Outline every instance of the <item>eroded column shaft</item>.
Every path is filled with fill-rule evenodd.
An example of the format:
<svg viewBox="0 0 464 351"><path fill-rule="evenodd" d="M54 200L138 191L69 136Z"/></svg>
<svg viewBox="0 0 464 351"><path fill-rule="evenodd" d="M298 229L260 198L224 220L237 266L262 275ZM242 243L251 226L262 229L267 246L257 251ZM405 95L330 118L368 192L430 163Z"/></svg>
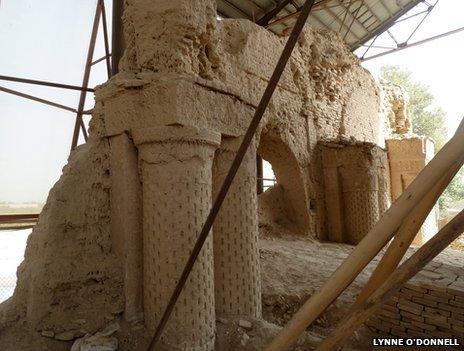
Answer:
<svg viewBox="0 0 464 351"><path fill-rule="evenodd" d="M256 146L252 145L247 153L224 202L214 225L214 261L216 312L222 315L240 315L254 317L261 317L261 292L259 267L258 231L256 177ZM237 151L241 138L224 138L220 148L216 153L213 170L213 194L217 195Z"/></svg>
<svg viewBox="0 0 464 351"><path fill-rule="evenodd" d="M144 136L137 138L142 142L139 146L139 154L143 183L143 200L144 288L144 315L147 328L153 333L167 305L171 295L186 263L211 206L212 166L215 147L219 141L219 136L211 133L202 133L193 128L175 127L162 127L146 131ZM165 345L174 350L183 350L208 351L214 349L215 331L213 255L212 236L206 242L201 252L165 329L162 340Z"/></svg>
<svg viewBox="0 0 464 351"><path fill-rule="evenodd" d="M142 190L139 175L137 150L129 136L123 133L110 138L111 154L111 178L112 182L111 195L111 227L113 248L122 261L124 280L125 306L125 319L132 320L140 318L142 310L142 282L143 278L142 255Z"/></svg>

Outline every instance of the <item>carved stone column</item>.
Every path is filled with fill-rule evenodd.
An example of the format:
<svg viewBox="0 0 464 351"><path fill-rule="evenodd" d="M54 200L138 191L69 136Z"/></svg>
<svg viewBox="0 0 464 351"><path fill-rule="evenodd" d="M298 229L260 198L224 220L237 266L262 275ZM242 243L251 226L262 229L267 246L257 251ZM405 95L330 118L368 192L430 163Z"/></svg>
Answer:
<svg viewBox="0 0 464 351"><path fill-rule="evenodd" d="M135 134L134 138L138 146L143 188L144 311L145 322L148 329L153 332L160 320L208 213L211 207L212 165L215 148L219 145L220 135L192 127L164 126L146 130ZM202 250L167 325L162 340L169 349L176 350L209 351L214 349L215 329L213 256L212 237L210 236Z"/></svg>
<svg viewBox="0 0 464 351"><path fill-rule="evenodd" d="M239 315L259 318L261 314L261 291L259 267L257 195L256 188L256 145L253 144L246 155L222 206L214 225L214 257L216 312L221 315ZM213 170L213 189L214 197L218 193L241 142L241 138L226 138L222 140L220 148L216 152Z"/></svg>

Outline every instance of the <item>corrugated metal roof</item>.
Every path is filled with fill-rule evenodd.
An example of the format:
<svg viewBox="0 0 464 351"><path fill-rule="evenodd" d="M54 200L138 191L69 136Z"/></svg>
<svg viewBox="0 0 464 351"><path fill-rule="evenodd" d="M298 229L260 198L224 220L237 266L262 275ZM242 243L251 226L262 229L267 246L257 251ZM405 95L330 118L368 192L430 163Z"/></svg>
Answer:
<svg viewBox="0 0 464 351"><path fill-rule="evenodd" d="M364 44L372 38L388 29L395 21L424 0L317 0L309 19L310 25L319 28L329 29L339 33L353 50ZM261 25L278 34L284 34L288 33L297 17L304 0L217 0L218 10L219 15L226 18L245 18L258 23L261 19ZM274 8L283 7L276 16L272 16ZM269 19L263 18L266 14L270 14Z"/></svg>

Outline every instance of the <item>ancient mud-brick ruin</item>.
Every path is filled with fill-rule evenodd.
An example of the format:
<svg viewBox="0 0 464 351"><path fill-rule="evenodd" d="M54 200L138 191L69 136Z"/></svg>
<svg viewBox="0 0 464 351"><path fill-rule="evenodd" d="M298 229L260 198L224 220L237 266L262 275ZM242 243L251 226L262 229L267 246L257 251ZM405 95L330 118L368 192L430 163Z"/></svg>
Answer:
<svg viewBox="0 0 464 351"><path fill-rule="evenodd" d="M126 49L117 74L97 88L89 140L72 153L61 177L50 192L47 203L29 240L24 261L18 269L18 283L13 297L0 306L0 350L16 350L12 340L23 339L22 350L67 350L76 338L95 333L116 322L121 326L116 335L120 350L145 350L156 328L221 185L286 40L247 20L218 19L213 0L127 0L124 18ZM300 37L251 147L248 151L163 334L162 343L165 350L262 350L280 327L262 319L263 299L273 293L262 288L262 281L270 282L278 271L260 269L267 256L260 255L259 231L265 237L289 236L311 246L317 241L356 244L362 239L432 157L433 142L412 134L406 111L407 98L401 88L376 82L335 33L306 28ZM256 155L271 162L278 184L257 197ZM314 346L314 338L308 337L299 344L305 349ZM291 292L282 295L282 305L291 299ZM289 260L287 276L292 277L292 264ZM423 307L418 319L428 318ZM405 314L395 310L393 319Z"/></svg>

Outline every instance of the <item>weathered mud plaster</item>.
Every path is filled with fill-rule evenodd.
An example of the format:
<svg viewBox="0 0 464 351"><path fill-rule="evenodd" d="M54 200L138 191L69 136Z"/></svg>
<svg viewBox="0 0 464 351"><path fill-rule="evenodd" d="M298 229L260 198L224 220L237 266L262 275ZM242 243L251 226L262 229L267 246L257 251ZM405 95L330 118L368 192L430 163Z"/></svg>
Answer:
<svg viewBox="0 0 464 351"><path fill-rule="evenodd" d="M324 171L325 186L329 236L329 241L357 244L369 231L375 224L383 213L389 207L390 199L390 188L388 160L386 151L376 145L368 144L343 145L339 144L326 144L321 147Z"/></svg>
<svg viewBox="0 0 464 351"><path fill-rule="evenodd" d="M151 3L132 1L126 14L126 21L164 23L163 37L169 34L172 41L183 47L175 56L170 46L150 37L150 44L141 42L142 33L131 33L136 39L128 40L128 50L121 66L124 72L115 77L97 93L98 99L104 101L106 110L112 117L107 126L109 135L133 130L142 125L146 127L171 124L194 125L234 136L243 135L285 42L266 30L244 20L205 21L203 15L196 25L181 23L175 30L167 24L178 11L182 19L183 9L164 12L157 8L157 1ZM280 181L289 184L301 184L297 187L284 186L285 195L294 205L296 228L304 235L323 236L324 209L320 167L315 146L318 140L351 139L375 143L384 139L381 119L379 114L380 104L378 87L369 73L363 69L336 35L306 30L284 74L263 121L263 140L273 140L294 160L292 181L286 181L285 171L276 172ZM197 11L209 11L208 2L194 2ZM153 61L142 60L153 45ZM264 158L271 156L264 144L259 146ZM144 6L147 16L140 18L138 6ZM162 56L159 51L164 47L166 51Z"/></svg>
<svg viewBox="0 0 464 351"><path fill-rule="evenodd" d="M7 304L0 304L0 349L7 349L7 345L2 344L2 328L8 325L19 323L35 331L46 331L51 335L58 335L63 332L77 336L103 328L124 311L124 301L122 267L118 258L113 249L110 230L110 181L109 146L107 141L101 106L96 104L90 126L90 137L86 144L78 147L71 155L60 179L51 190L39 220L28 240L25 258L17 272L18 280L15 292L8 304L8 312L4 309Z"/></svg>
<svg viewBox="0 0 464 351"><path fill-rule="evenodd" d="M381 115L386 123L385 127L386 133L383 133L388 136L399 135L407 135L412 133L412 124L407 112L407 107L409 103L409 96L406 90L402 87L384 80L379 82L382 105L381 103Z"/></svg>
<svg viewBox="0 0 464 351"><path fill-rule="evenodd" d="M140 307L140 287L143 279L143 307L145 324L152 333L212 202L212 172L214 153L221 140L243 136L286 41L246 20L217 20L214 0L127 0L124 18L127 47L117 75L97 90L90 141L73 153L61 179L52 191L38 225L30 238L24 262L18 272L18 286L12 299L14 307L1 315L0 321L14 322L15 318L30 325L32 330L95 332L124 311L127 317L136 315ZM302 236L325 238L327 230L325 209L323 167L317 143L349 141L383 145L386 123L380 109L380 90L370 74L363 68L336 34L317 31L307 28L302 35L268 108L258 133L258 153L273 164L279 185L273 191L273 202L283 205L273 209L270 218L283 219L279 224ZM219 311L220 304L214 302L213 241L209 238L167 328L164 340L169 349L210 350L214 342L215 308ZM250 263L256 260L254 247L256 213L241 213L240 232L249 226L248 243L243 231L237 236L233 226L220 229L222 237L244 242L244 254ZM240 271L251 294L244 300L249 307L254 299L256 305L236 312L259 316L260 306L256 265L251 264ZM253 187L246 179L253 180L254 162L246 163L233 192L252 209L257 207ZM142 244L138 242L127 243L124 238L134 238L143 236L143 277L136 252L140 252ZM125 211L131 218L118 229L118 217ZM220 152L216 157L216 167L225 169ZM132 183L122 192L118 191L126 182ZM113 154L110 164L109 138ZM141 203L139 193L140 181L142 189Z"/></svg>
<svg viewBox="0 0 464 351"><path fill-rule="evenodd" d="M219 213L213 228L214 248L214 264L216 311L218 315L238 315L261 318L261 286L259 270L258 231L258 220L256 182L256 141L247 153ZM239 147L242 138L229 138L225 137L216 153L213 170L213 198L217 195Z"/></svg>
<svg viewBox="0 0 464 351"><path fill-rule="evenodd" d="M134 140L139 149L139 159L142 174L143 198L144 315L147 328L153 333L159 323L177 282L211 206L212 192L212 164L215 150L220 141L220 134L190 127L172 126L164 126L135 133ZM209 237L199 256L188 281L184 288L163 336L163 342L173 350L214 350L215 317L213 255L212 237Z"/></svg>
<svg viewBox="0 0 464 351"><path fill-rule="evenodd" d="M392 199L396 200L410 184L426 165L434 157L434 142L429 138L410 135L405 136L399 136L394 139L389 139L386 141L387 145L391 176L391 187ZM431 212L425 221L414 241L415 244L421 244L425 242L438 232L437 210L436 206Z"/></svg>
<svg viewBox="0 0 464 351"><path fill-rule="evenodd" d="M111 233L113 248L116 254L121 258L123 263L125 306L125 318L130 321L141 319L143 309L142 286L143 262L142 213L142 189L138 169L138 152L132 141L127 134L123 133L109 138L110 143L111 179Z"/></svg>

